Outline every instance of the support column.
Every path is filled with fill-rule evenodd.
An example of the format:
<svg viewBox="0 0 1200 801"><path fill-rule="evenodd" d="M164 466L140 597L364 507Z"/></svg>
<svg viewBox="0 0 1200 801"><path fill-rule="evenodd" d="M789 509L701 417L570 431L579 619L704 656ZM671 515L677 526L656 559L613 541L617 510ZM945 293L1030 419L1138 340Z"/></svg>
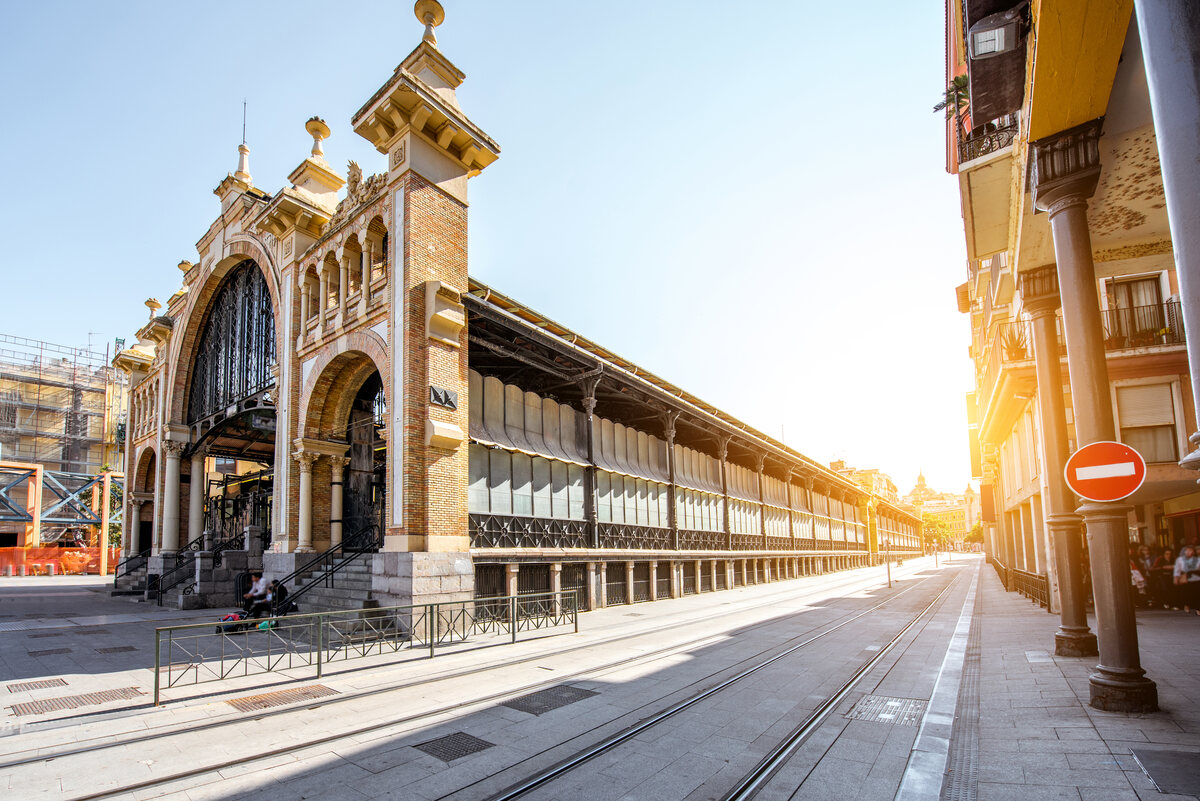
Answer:
<svg viewBox="0 0 1200 801"><path fill-rule="evenodd" d="M206 453L202 450L198 449L191 454L190 464L189 509L187 536L189 542L204 534L203 546L205 550L211 550L213 546L212 533L204 529L204 508L206 475L204 467Z"/></svg>
<svg viewBox="0 0 1200 801"><path fill-rule="evenodd" d="M179 551L179 514L180 468L181 455L186 446L183 442L168 440L163 442L163 448L165 452L165 467L162 510L163 522L161 552L165 554L173 554Z"/></svg>
<svg viewBox="0 0 1200 801"><path fill-rule="evenodd" d="M649 597L652 602L658 600L657 593L657 561L651 561L649 564Z"/></svg>
<svg viewBox="0 0 1200 801"><path fill-rule="evenodd" d="M700 594L702 591L702 560L697 559L692 562L696 592L696 594Z"/></svg>
<svg viewBox="0 0 1200 801"><path fill-rule="evenodd" d="M674 443L676 431L676 422L679 416L679 412L672 412L664 415L663 419L664 427L664 437L667 449L668 485L668 525L670 529L671 548L676 551L680 548L676 500L676 458L674 448Z"/></svg>
<svg viewBox="0 0 1200 801"><path fill-rule="evenodd" d="M318 318L318 336L323 337L326 330L326 312L328 308L329 296L329 268L327 263L323 263L320 270L319 303L319 307L317 312Z"/></svg>
<svg viewBox="0 0 1200 801"><path fill-rule="evenodd" d="M711 587L714 592L718 589L716 580L717 576L717 560L712 560L709 562L710 570L710 579Z"/></svg>
<svg viewBox="0 0 1200 801"><path fill-rule="evenodd" d="M1078 445L1116 438L1091 242L1087 219L1087 199L1094 193L1100 173L1099 141L1101 121L1097 120L1034 143L1033 187L1036 206L1048 212L1057 264ZM1090 705L1107 711L1148 712L1157 710L1157 689L1140 665L1128 556L1128 507L1119 503L1088 503L1080 507L1088 538L1098 631L1100 661L1090 679Z"/></svg>
<svg viewBox="0 0 1200 801"><path fill-rule="evenodd" d="M365 248L360 254L361 270L360 296L358 313L361 318L365 318L371 298L370 279L370 265L371 257Z"/></svg>
<svg viewBox="0 0 1200 801"><path fill-rule="evenodd" d="M1200 7L1192 0L1135 0L1136 15L1142 48L1176 268L1189 364L1200 365L1200 282L1200 218L1196 213L1196 198L1200 197L1200 163L1195 156L1200 150L1200 67ZM1184 467L1200 470L1200 432L1194 432L1189 439L1195 449L1179 463ZM1200 369L1191 369L1192 401L1200 417Z"/></svg>
<svg viewBox="0 0 1200 801"><path fill-rule="evenodd" d="M757 495L759 509L761 546L764 550L769 551L766 521L766 511L764 487L763 473L765 464L765 456L761 454L757 456L756 465L756 473Z"/></svg>
<svg viewBox="0 0 1200 801"><path fill-rule="evenodd" d="M339 267L338 305L339 323L345 325L347 321L347 305L349 290L349 255L345 253L344 249L341 249L337 256Z"/></svg>
<svg viewBox="0 0 1200 801"><path fill-rule="evenodd" d="M1056 655L1080 657L1098 655L1096 636L1090 630L1086 615L1086 596L1084 590L1081 527L1081 518L1074 512L1075 500L1065 482L1064 469L1067 457L1067 434L1055 314L1060 304L1056 270L1052 266L1022 273L1020 277L1023 306L1031 313L1032 338L1038 384L1037 399L1042 432L1043 455L1048 488L1044 509L1045 519L1053 541L1060 604L1060 627L1055 636Z"/></svg>
<svg viewBox="0 0 1200 801"><path fill-rule="evenodd" d="M626 591L626 602L632 605L635 601L635 593L634 589L635 575L635 563L631 561L625 563Z"/></svg>
<svg viewBox="0 0 1200 801"><path fill-rule="evenodd" d="M747 560L740 560L741 577L742 581L741 582L744 587L749 585L748 578L747 564Z"/></svg>
<svg viewBox="0 0 1200 801"><path fill-rule="evenodd" d="M330 533L330 547L340 545L343 539L344 471L350 460L347 456L331 456Z"/></svg>
<svg viewBox="0 0 1200 801"><path fill-rule="evenodd" d="M602 609L607 607L607 580L606 576L607 568L607 563L600 561L598 575L598 590L597 599L598 603L597 607Z"/></svg>
<svg viewBox="0 0 1200 801"><path fill-rule="evenodd" d="M555 562L550 564L551 593L553 593L554 607L556 614L560 614L563 607L562 602L562 568L563 566L561 562Z"/></svg>
<svg viewBox="0 0 1200 801"><path fill-rule="evenodd" d="M299 331L298 336L298 342L303 342L307 334L307 322L311 314L311 288L304 273L301 273L300 282L301 295Z"/></svg>
<svg viewBox="0 0 1200 801"><path fill-rule="evenodd" d="M676 561L670 561L671 581L671 598L680 598L682 595L682 585L680 569L679 567L680 563Z"/></svg>
<svg viewBox="0 0 1200 801"><path fill-rule="evenodd" d="M727 550L733 550L733 539L730 521L730 511L729 504L727 458L729 438L721 438L719 447L722 500L723 532L725 536ZM697 574L697 583L700 578ZM699 592L699 585L696 590Z"/></svg>
<svg viewBox="0 0 1200 801"><path fill-rule="evenodd" d="M599 532L596 505L595 450L595 435L594 412L596 404L595 392L599 381L599 376L582 381L583 396L582 401L586 417L585 421L587 465L584 470L584 513L587 536L590 547L599 548Z"/></svg>
<svg viewBox="0 0 1200 801"><path fill-rule="evenodd" d="M587 580L587 586L588 612L599 607L597 600L597 567L595 562L586 562Z"/></svg>
<svg viewBox="0 0 1200 801"><path fill-rule="evenodd" d="M509 596L516 596L519 592L519 564L513 563L507 563L505 566L505 594Z"/></svg>
<svg viewBox="0 0 1200 801"><path fill-rule="evenodd" d="M295 453L294 457L299 464L300 471L299 480L298 537L295 553L313 553L312 540L312 467L320 455L314 453L301 451Z"/></svg>

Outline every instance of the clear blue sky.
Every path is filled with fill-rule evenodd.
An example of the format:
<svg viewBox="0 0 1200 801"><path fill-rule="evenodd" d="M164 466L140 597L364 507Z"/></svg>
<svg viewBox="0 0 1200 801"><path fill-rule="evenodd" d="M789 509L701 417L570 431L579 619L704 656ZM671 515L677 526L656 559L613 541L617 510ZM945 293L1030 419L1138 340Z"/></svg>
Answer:
<svg viewBox="0 0 1200 801"><path fill-rule="evenodd" d="M633 3L446 0L447 21L438 31L441 50L468 75L458 97L466 113L502 145L501 159L471 183L470 268L474 276L822 462L835 458L889 472L906 493L922 468L934 487L961 492L969 478L963 394L971 389L968 320L955 309L954 286L965 279L962 225L954 179L943 171L943 120L931 111L944 85L943 3L657 2ZM219 211L212 189L235 166L245 97L254 183L275 193L312 145L303 121L317 113L334 129L325 154L338 167L355 158L367 174L384 170L384 157L349 130L349 119L421 38L410 2L288 3L32 3L7 5L0 73L8 115L0 137L9 176L0 211L3 240L0 331L76 346L131 335L145 318L144 298L166 299L179 285L178 260L196 258L194 246Z"/></svg>

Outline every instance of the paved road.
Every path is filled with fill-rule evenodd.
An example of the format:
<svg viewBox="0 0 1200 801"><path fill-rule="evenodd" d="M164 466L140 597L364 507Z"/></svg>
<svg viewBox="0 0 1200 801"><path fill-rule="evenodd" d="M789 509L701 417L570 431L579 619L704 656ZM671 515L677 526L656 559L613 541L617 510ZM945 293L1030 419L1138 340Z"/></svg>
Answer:
<svg viewBox="0 0 1200 801"><path fill-rule="evenodd" d="M212 612L178 613L105 597L94 578L0 579L0 673L7 737L0 737L0 785L12 798L327 799L487 799L773 656L786 655L523 797L543 799L717 799L909 623L913 624L767 783L759 798L936 798L944 770L958 771L978 798L1162 799L1130 755L1129 743L1199 752L1196 619L1165 612L1142 616L1147 666L1159 681L1168 714L1135 718L1086 709L1088 661L1051 658L1054 618L1000 588L991 570L970 557L934 569L932 560L910 560L889 592L878 567L587 613L578 633L362 668L348 663L317 679L309 672L271 688L236 680L170 691L163 707L150 707L153 626L212 617ZM15 715L17 703L109 691L139 693L70 710ZM259 711L239 711L245 697L288 688L311 688L308 698ZM12 691L13 684L59 679L64 685ZM951 726L977 709L972 725Z"/></svg>

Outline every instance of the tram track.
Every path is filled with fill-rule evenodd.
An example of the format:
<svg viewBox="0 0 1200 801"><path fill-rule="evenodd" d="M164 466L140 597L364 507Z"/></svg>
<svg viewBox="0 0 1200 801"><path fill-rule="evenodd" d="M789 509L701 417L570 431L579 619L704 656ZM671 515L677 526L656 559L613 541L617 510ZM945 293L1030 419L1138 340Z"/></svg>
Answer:
<svg viewBox="0 0 1200 801"><path fill-rule="evenodd" d="M648 638L702 621L698 619L680 619L672 614L663 623L631 634L621 633L580 644L547 650L517 659L503 659L387 684L355 692L346 692L276 709L257 710L199 724L154 726L140 726L133 735L119 739L119 745L134 745L171 736L217 730L255 720L283 716L299 711L334 707L364 698L476 676L482 671L504 669L546 660L606 645ZM515 694L530 693L562 682L603 675L608 671L626 668L635 660L639 665L723 640L723 635L706 634L638 655L591 667L582 674L561 675L508 692L480 699L480 703ZM738 616L764 608L777 606L781 598L803 604L813 597L840 591L850 587L866 589L874 585L860 576L797 592L776 591L753 603L710 613L702 620L709 623L722 618ZM73 739L67 748L57 748L53 745L9 753L0 763L0 769L18 767L47 759L73 756L114 748L113 738L119 734L103 734L89 739ZM106 716L112 721L119 712L123 718L154 709L150 704L143 704L116 710L92 712L33 722L32 731L50 731L63 725ZM208 699L208 703L221 703L246 691L242 690L225 690ZM745 632L776 624L777 617L746 626ZM295 683L292 679L260 685L257 689ZM927 579L890 596L889 600L900 597ZM386 666L363 666L354 671L381 669Z"/></svg>
<svg viewBox="0 0 1200 801"><path fill-rule="evenodd" d="M648 663L692 650L707 642L726 639L725 635L709 635L629 658L625 658L542 681L531 683L414 714L378 721L306 740L302 743L258 750L235 759L218 761L146 780L72 797L70 801L89 801L135 792L149 799L146 791L210 774L218 775L221 770L292 754L296 752L368 735L400 736L419 725L429 725L452 713L460 714L567 682L599 678L610 672ZM7 768L85 753L93 754L111 749L123 749L142 741L186 734L260 720L267 717L318 709L326 704L309 703L304 705L236 719L189 727L175 731L150 733L134 738L127 738L55 754L43 754L0 765ZM790 654L926 585L934 577L927 577L870 607L819 623L785 641L784 650ZM779 650L777 644L714 671L709 677L727 673L739 665L756 660L763 661L765 654ZM405 689L401 687L374 689L358 693L354 697L379 696ZM757 628L780 624L780 618L773 618L742 629L743 633ZM822 633L809 637L798 645L786 645L821 629ZM546 654L539 654L517 663L546 659ZM772 653L765 660L773 661L779 657ZM400 729L393 735L386 734L389 729ZM640 632L638 636L650 636L652 632ZM593 642L586 647L594 647L603 643Z"/></svg>
<svg viewBox="0 0 1200 801"><path fill-rule="evenodd" d="M609 754L660 724L730 688L761 670L838 630L878 607L873 608L829 627L820 633L786 649L700 692L673 704L640 721L577 752L571 756L516 783L496 794L487 796L487 801L517 801L568 776L585 764L600 756ZM806 719L795 727L722 797L722 801L750 801L779 769L845 699L897 646L901 641L956 585L953 578L949 583L873 656L858 667L850 677L820 703ZM441 797L437 801L449 801L469 790L469 785Z"/></svg>

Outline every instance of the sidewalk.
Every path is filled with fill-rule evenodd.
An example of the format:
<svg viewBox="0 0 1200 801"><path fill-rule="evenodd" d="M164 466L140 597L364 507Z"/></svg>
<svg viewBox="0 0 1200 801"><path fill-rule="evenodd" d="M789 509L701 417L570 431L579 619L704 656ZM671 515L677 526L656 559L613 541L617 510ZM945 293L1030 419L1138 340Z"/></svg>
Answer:
<svg viewBox="0 0 1200 801"><path fill-rule="evenodd" d="M983 594L979 688L978 799L1082 799L1086 801L1167 801L1196 798L1200 791L1200 617L1180 612L1137 610L1142 665L1158 688L1160 713L1139 715L1098 711L1088 706L1089 678L1096 658L1060 658L1053 655L1057 615L1048 614L1018 593L1006 593L991 566L984 566L979 587ZM1165 791L1188 794L1161 794L1139 764L1139 758Z"/></svg>

